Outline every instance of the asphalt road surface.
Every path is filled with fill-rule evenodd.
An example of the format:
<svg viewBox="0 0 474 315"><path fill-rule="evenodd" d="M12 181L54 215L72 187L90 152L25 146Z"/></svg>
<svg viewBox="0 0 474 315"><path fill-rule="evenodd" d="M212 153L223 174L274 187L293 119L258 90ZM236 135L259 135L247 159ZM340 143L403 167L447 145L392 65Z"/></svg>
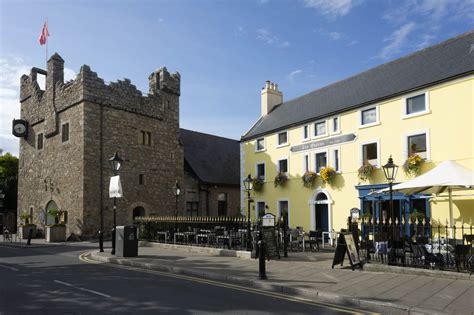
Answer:
<svg viewBox="0 0 474 315"><path fill-rule="evenodd" d="M354 311L336 306L319 304L307 301L301 301L280 295L198 279L152 271L143 271L103 264L92 264L79 259L80 254L98 245L89 243L78 243L73 245L38 248L12 248L0 244L0 315L15 314L102 314L106 313L201 314L212 313L235 314L354 314Z"/></svg>

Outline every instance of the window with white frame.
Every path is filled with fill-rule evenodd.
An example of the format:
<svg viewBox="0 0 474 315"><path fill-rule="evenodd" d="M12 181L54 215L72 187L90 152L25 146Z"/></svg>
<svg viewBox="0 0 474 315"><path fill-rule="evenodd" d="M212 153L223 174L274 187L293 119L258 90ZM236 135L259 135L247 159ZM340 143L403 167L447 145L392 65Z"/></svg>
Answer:
<svg viewBox="0 0 474 315"><path fill-rule="evenodd" d="M320 152L315 154L315 169L316 173L319 173L321 169L327 166L327 153L325 152Z"/></svg>
<svg viewBox="0 0 474 315"><path fill-rule="evenodd" d="M289 172L288 171L288 159L282 159L278 161L278 172L285 173Z"/></svg>
<svg viewBox="0 0 474 315"><path fill-rule="evenodd" d="M340 172L340 150L338 149L333 149L332 152L332 161L333 167L336 172Z"/></svg>
<svg viewBox="0 0 474 315"><path fill-rule="evenodd" d="M304 127L303 125L303 140L308 140L310 136L310 127L309 125L305 125Z"/></svg>
<svg viewBox="0 0 474 315"><path fill-rule="evenodd" d="M321 121L323 122L318 122L314 124L314 136L319 137L317 136L322 136L326 134L326 121Z"/></svg>
<svg viewBox="0 0 474 315"><path fill-rule="evenodd" d="M332 123L332 130L331 128L332 133L336 133L340 131L340 120L339 115L338 117L334 117L331 119Z"/></svg>
<svg viewBox="0 0 474 315"><path fill-rule="evenodd" d="M279 146L283 145L288 144L288 135L287 131L283 132L278 133L278 144Z"/></svg>
<svg viewBox="0 0 474 315"><path fill-rule="evenodd" d="M373 143L369 143L363 144L361 145L362 163L363 164L370 164L374 166L378 167L379 161L378 163L379 158L378 153L378 143L376 142L371 142Z"/></svg>
<svg viewBox="0 0 474 315"><path fill-rule="evenodd" d="M426 133L421 133L423 134L419 134L407 136L407 141L408 149L407 147L408 152L408 156L410 156L416 154L420 155L422 158L427 159L427 137Z"/></svg>
<svg viewBox="0 0 474 315"><path fill-rule="evenodd" d="M360 124L361 126L365 126L375 124L378 122L378 111L376 106L370 108L364 109L360 111Z"/></svg>
<svg viewBox="0 0 474 315"><path fill-rule="evenodd" d="M256 140L256 151L264 151L265 149L265 140L264 138L260 138Z"/></svg>
<svg viewBox="0 0 474 315"><path fill-rule="evenodd" d="M257 201L256 206L256 212L257 218L260 218L264 216L265 214L265 205L266 205L265 201Z"/></svg>
<svg viewBox="0 0 474 315"><path fill-rule="evenodd" d="M405 115L409 115L418 113L423 112L427 110L426 97L424 93L423 94L411 97L405 99Z"/></svg>
<svg viewBox="0 0 474 315"><path fill-rule="evenodd" d="M256 165L256 174L257 178L264 180L265 178L265 165L264 163L260 163Z"/></svg>
<svg viewBox="0 0 474 315"><path fill-rule="evenodd" d="M309 165L310 161L309 156L308 154L304 155L303 156L303 172L308 172L310 169L310 163Z"/></svg>

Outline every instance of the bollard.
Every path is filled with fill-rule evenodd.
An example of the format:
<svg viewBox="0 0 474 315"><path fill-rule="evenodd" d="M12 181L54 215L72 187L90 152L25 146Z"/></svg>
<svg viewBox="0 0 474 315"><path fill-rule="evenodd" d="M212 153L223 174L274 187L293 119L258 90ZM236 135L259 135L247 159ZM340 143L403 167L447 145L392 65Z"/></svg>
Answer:
<svg viewBox="0 0 474 315"><path fill-rule="evenodd" d="M99 248L100 252L104 252L103 245L103 234L102 230L99 230L98 235L99 233Z"/></svg>
<svg viewBox="0 0 474 315"><path fill-rule="evenodd" d="M33 229L29 229L28 236L27 245L31 245L31 241L33 232Z"/></svg>
<svg viewBox="0 0 474 315"><path fill-rule="evenodd" d="M287 218L286 214L284 214L283 219L283 243L284 257L287 258L288 256L288 239L287 230L287 226L286 221L287 223Z"/></svg>
<svg viewBox="0 0 474 315"><path fill-rule="evenodd" d="M259 277L262 281L263 280L267 279L266 272L266 265L265 258L266 254L265 250L265 243L263 240L259 240L257 244L258 244L259 260Z"/></svg>
<svg viewBox="0 0 474 315"><path fill-rule="evenodd" d="M112 248L111 255L115 255L115 245L116 247L115 240L116 232L115 227L112 230Z"/></svg>

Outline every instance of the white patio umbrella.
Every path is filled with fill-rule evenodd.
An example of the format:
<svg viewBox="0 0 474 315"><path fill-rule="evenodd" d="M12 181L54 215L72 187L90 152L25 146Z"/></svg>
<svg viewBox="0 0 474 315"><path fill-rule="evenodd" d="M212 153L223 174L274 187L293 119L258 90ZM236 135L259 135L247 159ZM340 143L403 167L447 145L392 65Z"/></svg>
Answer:
<svg viewBox="0 0 474 315"><path fill-rule="evenodd" d="M452 192L454 191L474 189L474 171L467 168L451 160L443 162L433 169L424 174L413 179L393 186L393 191L397 191L408 195L422 193L439 195L447 190L449 197L449 209L450 225L453 226ZM381 189L370 194L379 194L388 192L389 188Z"/></svg>

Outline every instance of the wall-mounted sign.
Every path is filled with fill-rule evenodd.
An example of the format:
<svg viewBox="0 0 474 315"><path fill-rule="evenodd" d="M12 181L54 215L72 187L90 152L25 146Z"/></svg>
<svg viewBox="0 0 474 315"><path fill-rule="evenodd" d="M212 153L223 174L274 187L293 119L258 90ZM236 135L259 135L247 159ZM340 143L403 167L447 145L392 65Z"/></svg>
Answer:
<svg viewBox="0 0 474 315"><path fill-rule="evenodd" d="M290 151L294 153L295 152L314 149L343 143L350 142L354 141L357 137L356 134L353 133L330 138L322 140L315 141L291 147Z"/></svg>

